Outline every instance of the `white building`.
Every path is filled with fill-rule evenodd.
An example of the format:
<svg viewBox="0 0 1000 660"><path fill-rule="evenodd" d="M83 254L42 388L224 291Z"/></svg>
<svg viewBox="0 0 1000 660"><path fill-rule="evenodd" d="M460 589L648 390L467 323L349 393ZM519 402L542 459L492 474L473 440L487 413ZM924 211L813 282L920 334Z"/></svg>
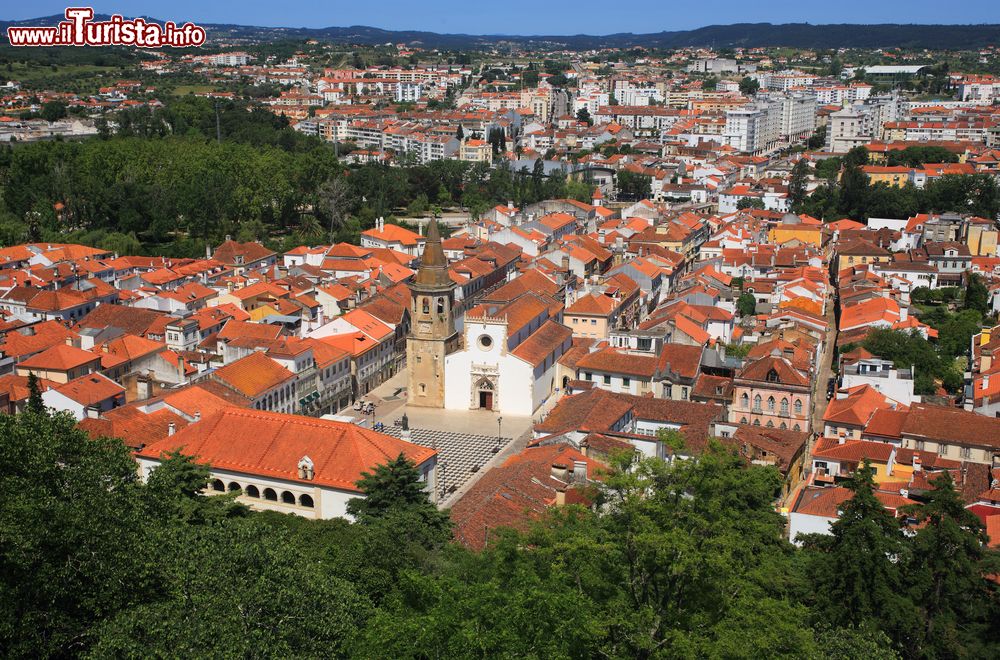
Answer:
<svg viewBox="0 0 1000 660"><path fill-rule="evenodd" d="M553 304L532 292L498 308L481 306L467 312L464 319L464 347L445 357L445 408L455 410L485 409L518 416L531 416L552 393L556 386L556 362L572 345L572 331L549 314Z"/></svg>
<svg viewBox="0 0 1000 660"><path fill-rule="evenodd" d="M257 510L272 510L316 519L349 518L346 505L351 499L364 496L356 484L363 473L403 455L415 463L432 500L435 492L437 451L344 422L231 407L222 410L150 444L136 454L141 479L145 480L162 461L165 454L182 449L210 468L210 479L206 493L238 492L237 500Z"/></svg>
<svg viewBox="0 0 1000 660"><path fill-rule="evenodd" d="M770 153L777 148L781 125L781 102L762 100L754 104L727 110L725 127L723 137L727 144L744 153L759 155Z"/></svg>
<svg viewBox="0 0 1000 660"><path fill-rule="evenodd" d="M813 94L795 93L781 97L781 118L780 139L787 145L809 137L814 132L816 124L816 113L817 105L816 98Z"/></svg>
<svg viewBox="0 0 1000 660"><path fill-rule="evenodd" d="M914 401L920 402L920 397L914 397L914 385L913 374L910 369L896 369L892 362L878 358L867 358L844 366L841 389L849 389L862 385L868 385L886 397L909 407Z"/></svg>

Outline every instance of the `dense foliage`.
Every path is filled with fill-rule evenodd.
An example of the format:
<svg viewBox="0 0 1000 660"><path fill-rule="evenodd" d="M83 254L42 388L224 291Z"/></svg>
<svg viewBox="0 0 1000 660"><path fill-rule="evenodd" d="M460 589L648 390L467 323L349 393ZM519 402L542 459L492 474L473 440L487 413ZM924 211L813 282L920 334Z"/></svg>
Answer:
<svg viewBox="0 0 1000 660"><path fill-rule="evenodd" d="M930 181L922 189L909 184L899 187L891 186L885 183L871 183L861 168L868 163L868 155L864 147L856 147L843 157L830 158L819 162L816 167L816 177L828 180L794 206L796 213L804 213L828 220L834 220L846 217L863 221L871 217L906 218L919 213L936 212L950 212L967 213L987 218L993 218L1000 214L1000 187L990 174L946 175ZM929 148L913 148L898 152L891 152L889 159L901 159L906 164L924 162L929 156L944 157Z"/></svg>
<svg viewBox="0 0 1000 660"><path fill-rule="evenodd" d="M592 186L583 180L571 180L561 171L545 174L541 161L514 173L508 168L448 160L421 165L401 156L402 168L371 164L347 168L338 162L334 146L291 130L286 120L264 111L192 96L176 99L163 108L121 110L104 129L104 138L77 142L56 141L8 146L0 150L0 244L7 245L28 240L70 240L121 252L197 256L229 234L240 240L261 240L278 249L331 240L356 241L359 231L372 227L376 218L406 213L407 208L424 213L433 205L442 208L461 206L478 216L494 205L512 201L519 206L554 197L590 200ZM636 200L649 193L649 177L633 175L622 183Z"/></svg>
<svg viewBox="0 0 1000 660"><path fill-rule="evenodd" d="M170 456L143 484L125 447L116 440L90 441L67 416L35 410L0 420L0 645L5 657L127 656L306 657L604 657L631 658L732 657L888 658L996 655L996 591L983 573L995 570L978 521L961 506L950 480L937 481L926 505L908 514L928 522L910 537L874 502L870 474L864 470L852 484L857 493L830 535L797 549L783 540L783 519L773 509L782 478L774 468L749 467L738 456L714 444L698 462L617 459L594 496L598 511L573 506L555 511L525 534L492 530L486 551L476 554L447 543L449 521L422 497L413 465L400 458L370 472L360 482L369 499L350 504L359 521L313 521L274 513L252 514L230 496L198 496L208 477L205 468L180 455Z"/></svg>

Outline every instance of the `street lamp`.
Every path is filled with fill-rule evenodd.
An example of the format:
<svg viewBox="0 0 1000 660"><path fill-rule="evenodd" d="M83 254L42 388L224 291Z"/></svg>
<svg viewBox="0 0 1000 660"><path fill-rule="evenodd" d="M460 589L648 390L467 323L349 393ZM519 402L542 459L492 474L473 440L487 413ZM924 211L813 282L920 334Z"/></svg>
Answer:
<svg viewBox="0 0 1000 660"><path fill-rule="evenodd" d="M495 451L499 451L501 444L502 416L498 416L497 423L498 421L498 431L496 447Z"/></svg>

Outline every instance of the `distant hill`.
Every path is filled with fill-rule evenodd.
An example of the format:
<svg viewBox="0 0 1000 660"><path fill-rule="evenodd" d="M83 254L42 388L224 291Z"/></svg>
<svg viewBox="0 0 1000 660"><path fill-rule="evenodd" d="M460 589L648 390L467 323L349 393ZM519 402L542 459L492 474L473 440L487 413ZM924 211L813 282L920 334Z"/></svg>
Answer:
<svg viewBox="0 0 1000 660"><path fill-rule="evenodd" d="M211 37L234 37L265 41L288 39L314 39L331 42L370 45L389 43L403 43L431 48L456 49L483 48L505 43L528 47L575 49L648 47L653 48L708 47L756 47L779 46L806 48L889 48L972 49L1000 43L1000 25L835 24L819 25L804 23L777 24L765 23L743 23L728 25L716 25L690 30L642 34L622 33L603 35L486 35L450 34L422 31L395 31L366 26L311 28L288 28L249 26L230 24L203 24ZM0 21L0 31L12 25L54 25L63 18L57 15L21 21ZM107 16L98 15L97 20L105 20Z"/></svg>

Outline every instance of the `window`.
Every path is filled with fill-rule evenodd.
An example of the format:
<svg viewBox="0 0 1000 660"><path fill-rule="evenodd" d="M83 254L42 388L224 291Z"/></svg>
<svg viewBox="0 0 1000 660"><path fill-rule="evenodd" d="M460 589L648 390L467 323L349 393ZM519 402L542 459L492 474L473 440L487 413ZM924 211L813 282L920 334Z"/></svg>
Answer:
<svg viewBox="0 0 1000 660"><path fill-rule="evenodd" d="M800 426L797 422L792 429L797 432L801 431L801 427Z"/></svg>
<svg viewBox="0 0 1000 660"><path fill-rule="evenodd" d="M685 387L681 387L681 396L682 400L687 400L689 396L689 388Z"/></svg>
<svg viewBox="0 0 1000 660"><path fill-rule="evenodd" d="M314 504L313 500L311 496L306 494L302 494L299 499L299 504L304 507L309 508L313 508Z"/></svg>
<svg viewBox="0 0 1000 660"><path fill-rule="evenodd" d="M767 428L773 428L774 426L773 421L769 420L766 425Z"/></svg>
<svg viewBox="0 0 1000 660"><path fill-rule="evenodd" d="M259 498L260 494L259 490L256 486L250 485L243 491L245 495L252 498Z"/></svg>
<svg viewBox="0 0 1000 660"><path fill-rule="evenodd" d="M423 296L422 301L422 312L425 314L429 313L429 298Z"/></svg>
<svg viewBox="0 0 1000 660"><path fill-rule="evenodd" d="M478 339L478 343L479 347L483 350L488 350L492 347L493 343L493 339L489 335L483 334Z"/></svg>
<svg viewBox="0 0 1000 660"><path fill-rule="evenodd" d="M606 386L611 384L611 376L606 374L604 375L603 376L603 382Z"/></svg>
<svg viewBox="0 0 1000 660"><path fill-rule="evenodd" d="M281 499L282 503L289 504L296 504L296 499L294 495L288 491L283 491L281 495Z"/></svg>
<svg viewBox="0 0 1000 660"><path fill-rule="evenodd" d="M578 320L577 318L573 318L572 321L573 324L578 324Z"/></svg>
<svg viewBox="0 0 1000 660"><path fill-rule="evenodd" d="M783 420L778 427L783 430L787 430L787 426L785 422Z"/></svg>
<svg viewBox="0 0 1000 660"><path fill-rule="evenodd" d="M277 501L277 495L275 491L270 488L266 488L263 492L265 500L272 501Z"/></svg>
<svg viewBox="0 0 1000 660"><path fill-rule="evenodd" d="M761 410L761 406L762 400L761 396L759 394L754 397L754 410L759 412Z"/></svg>
<svg viewBox="0 0 1000 660"><path fill-rule="evenodd" d="M780 414L786 417L789 413L789 403L787 398L782 398L780 406Z"/></svg>
<svg viewBox="0 0 1000 660"><path fill-rule="evenodd" d="M916 450L919 451L924 451L924 442L922 441L916 441L915 446Z"/></svg>
<svg viewBox="0 0 1000 660"><path fill-rule="evenodd" d="M774 412L775 408L775 400L773 396L770 396L767 401L767 410L770 412Z"/></svg>
<svg viewBox="0 0 1000 660"><path fill-rule="evenodd" d="M591 321L591 325L595 325L597 324L597 320L596 319L592 319Z"/></svg>
<svg viewBox="0 0 1000 660"><path fill-rule="evenodd" d="M748 420L745 416L741 418L740 423L743 424L747 424L748 422Z"/></svg>
<svg viewBox="0 0 1000 660"><path fill-rule="evenodd" d="M747 393L743 393L741 397L741 406L744 410L745 409L749 408L749 396Z"/></svg>
<svg viewBox="0 0 1000 660"><path fill-rule="evenodd" d="M237 483L235 482L231 482L228 486L229 493L230 492L234 492L239 491L241 490L241 486Z"/></svg>
<svg viewBox="0 0 1000 660"><path fill-rule="evenodd" d="M797 416L802 414L802 410L803 406L801 399L797 399L794 404L794 411Z"/></svg>
<svg viewBox="0 0 1000 660"><path fill-rule="evenodd" d="M225 488L224 484L221 480L217 479L212 482L212 490L219 492L224 492Z"/></svg>
<svg viewBox="0 0 1000 660"><path fill-rule="evenodd" d="M961 447L960 451L960 455L962 459L967 459L971 458L971 448L967 447Z"/></svg>
<svg viewBox="0 0 1000 660"><path fill-rule="evenodd" d="M445 299L442 297L437 297L437 314L445 314Z"/></svg>
<svg viewBox="0 0 1000 660"><path fill-rule="evenodd" d="M623 377L622 379L622 383L623 387L630 387L630 378L628 377Z"/></svg>

